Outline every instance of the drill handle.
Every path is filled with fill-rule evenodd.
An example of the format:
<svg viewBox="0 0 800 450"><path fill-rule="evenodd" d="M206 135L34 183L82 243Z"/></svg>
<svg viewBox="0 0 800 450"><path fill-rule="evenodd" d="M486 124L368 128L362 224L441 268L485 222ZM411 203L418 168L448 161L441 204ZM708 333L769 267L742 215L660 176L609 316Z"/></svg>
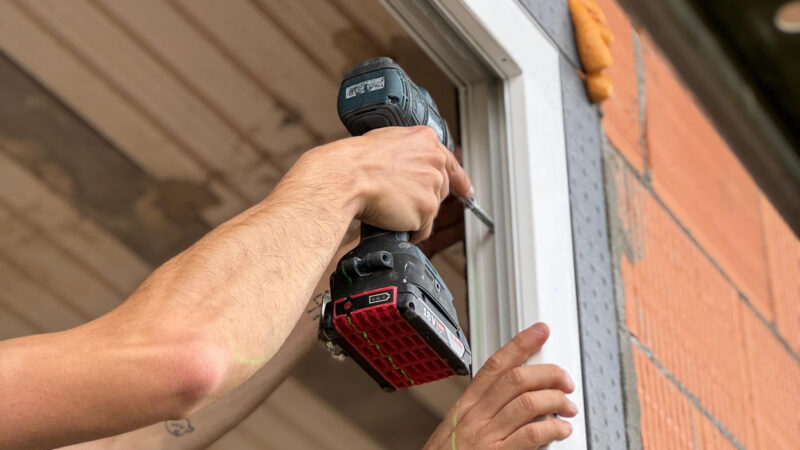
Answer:
<svg viewBox="0 0 800 450"><path fill-rule="evenodd" d="M372 238L380 236L384 236L391 237L400 241L409 241L410 237L409 232L405 231L402 232L385 230L362 222L361 227L361 241Z"/></svg>

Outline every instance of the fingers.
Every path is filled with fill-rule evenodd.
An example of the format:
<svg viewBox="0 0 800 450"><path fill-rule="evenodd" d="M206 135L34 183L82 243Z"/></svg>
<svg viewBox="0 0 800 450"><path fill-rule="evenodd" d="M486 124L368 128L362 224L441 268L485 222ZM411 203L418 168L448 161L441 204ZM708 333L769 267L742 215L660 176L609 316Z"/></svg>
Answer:
<svg viewBox="0 0 800 450"><path fill-rule="evenodd" d="M359 162L365 173L360 178L367 179L373 177L372 172L384 170L363 196L366 200L357 217L365 222L390 229L414 230L413 240L417 242L430 236L440 203L447 197L451 190L463 197L471 197L471 182L453 154L439 141L435 131L430 127L422 125L410 127L386 127L372 130L364 135L363 139L357 142L365 151ZM385 168L391 168L391 174L385 174ZM435 197L436 203L428 202ZM387 211L391 207L395 210Z"/></svg>
<svg viewBox="0 0 800 450"><path fill-rule="evenodd" d="M425 240L431 235L433 226L434 218L432 218L425 222L420 230L414 231L410 237L411 242L416 244L417 243Z"/></svg>
<svg viewBox="0 0 800 450"><path fill-rule="evenodd" d="M448 172L443 168L441 172L442 174L442 183L440 187L439 194L440 204L449 194L450 189L449 184L450 184Z"/></svg>
<svg viewBox="0 0 800 450"><path fill-rule="evenodd" d="M533 354L538 352L549 336L549 329L546 324L540 322L519 333L507 344L490 357L475 377L464 395L465 401L470 404L482 396L485 391L504 373L522 364Z"/></svg>
<svg viewBox="0 0 800 450"><path fill-rule="evenodd" d="M541 421L531 423L520 428L507 438L503 442L500 448L507 449L522 449L537 448L548 444L554 441L558 441L566 439L572 433L572 426L568 421L552 418Z"/></svg>
<svg viewBox="0 0 800 450"><path fill-rule="evenodd" d="M447 150L447 160L446 169L449 176L449 189L462 197L467 198L471 197L473 194L473 190L471 182L468 176L461 165L457 162L455 155Z"/></svg>
<svg viewBox="0 0 800 450"><path fill-rule="evenodd" d="M428 210L423 213L423 223L419 230L412 233L411 240L414 244L426 239L431 235L436 216L440 203L438 196L432 196L435 198L430 201Z"/></svg>
<svg viewBox="0 0 800 450"><path fill-rule="evenodd" d="M436 202L434 207L423 212L423 226L412 235L412 242L419 242L428 238L432 232L435 218L438 212L440 204L446 198L449 193L449 174L447 170L449 152L439 141L435 134L430 127L424 127L420 131L420 135L434 142L437 149L436 153L431 153L433 166L439 171L439 176L436 184L433 186L436 197Z"/></svg>
<svg viewBox="0 0 800 450"><path fill-rule="evenodd" d="M532 421L537 417L556 414L565 417L573 417L578 414L577 406L567 398L563 391L553 389L547 389L538 391L526 392L517 397L505 406L492 420L493 426L491 431L504 438L511 435L514 431Z"/></svg>
<svg viewBox="0 0 800 450"><path fill-rule="evenodd" d="M448 191L440 197L444 199L449 191L453 191L460 196L466 198L471 197L473 193L472 185L468 176L456 158L455 154L441 144L438 138L430 127L424 126L418 126L416 127L409 127L424 135L430 134L429 138L434 138L438 148L446 155L445 168L447 175L448 182L447 187Z"/></svg>
<svg viewBox="0 0 800 450"><path fill-rule="evenodd" d="M434 223L441 201L438 196L438 192L427 194L427 198L421 202L422 208L420 212L420 216L422 220L422 224L419 229L413 232L411 236L411 242L416 243L426 239L431 235Z"/></svg>
<svg viewBox="0 0 800 450"><path fill-rule="evenodd" d="M528 391L536 391L546 389L555 389L568 394L574 390L574 383L564 369L552 364L536 364L513 368L500 377L487 391L475 408L481 416L488 418L492 417L505 406Z"/></svg>

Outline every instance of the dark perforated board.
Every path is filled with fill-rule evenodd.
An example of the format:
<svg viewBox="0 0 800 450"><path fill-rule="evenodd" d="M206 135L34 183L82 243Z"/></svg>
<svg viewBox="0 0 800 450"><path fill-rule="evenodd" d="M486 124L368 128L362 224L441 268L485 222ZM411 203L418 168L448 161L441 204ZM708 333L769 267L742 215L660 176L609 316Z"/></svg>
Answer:
<svg viewBox="0 0 800 450"><path fill-rule="evenodd" d="M591 449L627 449L617 324L603 177L601 136L597 109L589 103L584 86L572 65L562 58L561 63L562 92L565 127L576 278L584 380L585 416L587 423L587 435Z"/></svg>
<svg viewBox="0 0 800 450"><path fill-rule="evenodd" d="M572 64L577 65L579 61L574 38L574 34L568 7L567 0L520 0L520 2L530 13L539 25L556 45L562 54L568 58Z"/></svg>

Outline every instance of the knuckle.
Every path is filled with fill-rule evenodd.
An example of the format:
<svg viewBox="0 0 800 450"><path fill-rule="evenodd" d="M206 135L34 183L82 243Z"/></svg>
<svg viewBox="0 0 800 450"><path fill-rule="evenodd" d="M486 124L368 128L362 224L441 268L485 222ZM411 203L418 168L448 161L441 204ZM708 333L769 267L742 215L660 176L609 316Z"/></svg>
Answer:
<svg viewBox="0 0 800 450"><path fill-rule="evenodd" d="M438 141L438 137L435 132L432 128L426 125L417 125L415 131L427 139L434 139Z"/></svg>
<svg viewBox="0 0 800 450"><path fill-rule="evenodd" d="M435 131L431 127L427 126L425 126L425 136L429 139L434 142L438 142L438 137Z"/></svg>
<svg viewBox="0 0 800 450"><path fill-rule="evenodd" d="M427 128L431 128L424 125L415 125L411 127L410 126L410 130L416 133L421 134L425 132Z"/></svg>
<svg viewBox="0 0 800 450"><path fill-rule="evenodd" d="M539 428L535 422L526 426L524 430L525 435L527 440L531 443L537 444L540 443L541 437L542 437L541 432Z"/></svg>
<svg viewBox="0 0 800 450"><path fill-rule="evenodd" d="M554 412L564 415L570 415L573 409L572 403L563 392L557 391L553 393L555 400Z"/></svg>
<svg viewBox="0 0 800 450"><path fill-rule="evenodd" d="M438 157L438 163L440 168L443 169L447 166L447 162L448 160L447 155L444 151L440 151Z"/></svg>
<svg viewBox="0 0 800 450"><path fill-rule="evenodd" d="M436 171L434 181L434 187L437 191L438 190L444 181L444 176L441 171Z"/></svg>
<svg viewBox="0 0 800 450"><path fill-rule="evenodd" d="M432 200L428 205L425 212L426 212L426 216L430 217L431 219L431 225L432 227L432 222L434 217L437 215L438 211L438 197Z"/></svg>
<svg viewBox="0 0 800 450"><path fill-rule="evenodd" d="M518 333L512 338L511 343L514 346L519 349L523 349L529 346L527 344L526 346L526 341L522 333Z"/></svg>
<svg viewBox="0 0 800 450"><path fill-rule="evenodd" d="M430 199L426 199L420 206L419 212L421 217L422 226L419 228L426 228L431 223L433 218L438 210L436 203Z"/></svg>
<svg viewBox="0 0 800 450"><path fill-rule="evenodd" d="M497 372L501 371L505 367L505 363L502 357L495 353L488 359L484 365L484 369L490 372Z"/></svg>
<svg viewBox="0 0 800 450"><path fill-rule="evenodd" d="M562 407L560 408L565 410L570 408L571 404L571 402L566 395L566 394L561 391L555 391L554 394L556 397L558 404Z"/></svg>
<svg viewBox="0 0 800 450"><path fill-rule="evenodd" d="M438 211L439 201L438 196L435 192L430 192L426 197L426 201L424 206L425 208L425 212L429 215L433 215Z"/></svg>
<svg viewBox="0 0 800 450"><path fill-rule="evenodd" d="M524 369L521 367L517 367L508 372L507 377L508 382L513 385L518 385L523 383L525 379L524 373Z"/></svg>
<svg viewBox="0 0 800 450"><path fill-rule="evenodd" d="M423 217L422 218L422 214L420 211L419 217L415 219L412 228L416 230L421 231L424 229L425 225L425 221Z"/></svg>
<svg viewBox="0 0 800 450"><path fill-rule="evenodd" d="M534 392L526 392L519 397L519 401L521 406L524 410L530 411L534 411L538 406L535 398Z"/></svg>

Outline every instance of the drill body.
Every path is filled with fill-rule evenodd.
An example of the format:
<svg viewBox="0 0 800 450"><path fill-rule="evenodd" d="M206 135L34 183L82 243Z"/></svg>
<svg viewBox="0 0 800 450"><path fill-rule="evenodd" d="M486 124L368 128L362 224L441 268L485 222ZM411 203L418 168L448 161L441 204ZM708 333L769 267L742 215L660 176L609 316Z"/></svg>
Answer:
<svg viewBox="0 0 800 450"><path fill-rule="evenodd" d="M430 261L409 239L409 233L384 230L362 223L360 244L340 260L330 279L331 300L323 305L320 335L355 360L384 390L391 391L442 379L456 374L467 375L471 368L471 352L465 336L458 323L452 295ZM346 75L339 92L338 109L341 120L352 135L360 135L372 129L389 126L429 125L434 130L442 143L452 151L454 142L447 126L427 91L416 86L401 68L389 58L377 58L356 66Z"/></svg>
<svg viewBox="0 0 800 450"><path fill-rule="evenodd" d="M388 57L372 59L354 67L346 75L339 92L337 104L339 117L352 136L359 136L373 129L391 126L406 126L427 125L435 131L440 141L452 152L454 148L453 139L446 122L441 116L430 94L423 88L417 87L399 65Z"/></svg>

